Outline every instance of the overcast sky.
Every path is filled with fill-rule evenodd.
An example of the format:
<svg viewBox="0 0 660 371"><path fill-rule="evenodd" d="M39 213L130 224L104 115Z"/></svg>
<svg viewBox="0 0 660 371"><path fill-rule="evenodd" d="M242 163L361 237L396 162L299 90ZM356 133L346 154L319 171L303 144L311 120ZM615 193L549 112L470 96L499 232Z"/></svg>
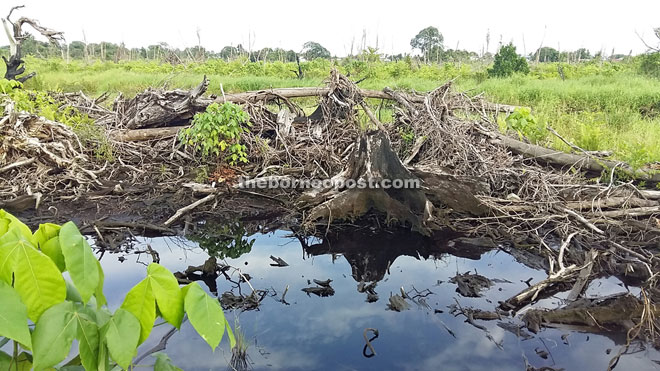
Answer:
<svg viewBox="0 0 660 371"><path fill-rule="evenodd" d="M589 0L564 0L542 1L494 0L430 1L407 0L389 1L332 0L320 2L287 0L173 1L107 0L103 1L3 0L0 6L0 16L5 17L11 5L24 4L28 6L12 16L23 15L37 19L44 25L64 32L67 41L82 40L84 31L88 42L108 41L117 43L124 42L129 47L145 46L163 41L178 48L197 45L197 29L200 33L202 46L218 52L223 46L242 44L247 50L249 40L253 50L265 47L279 47L299 51L305 41L317 41L330 50L333 55L342 56L349 54L352 40L359 46L366 29L366 45L379 47L380 51L388 54L411 52L410 39L427 26L436 26L444 36L446 48L459 48L479 52L485 47L486 33L490 30L490 51L494 53L501 39L505 43L513 41L520 53L531 53L541 44L565 51L585 47L593 52L602 50L608 55L612 52L626 54L646 51L634 31L656 44L651 28L660 26L660 0L595 1Z"/></svg>

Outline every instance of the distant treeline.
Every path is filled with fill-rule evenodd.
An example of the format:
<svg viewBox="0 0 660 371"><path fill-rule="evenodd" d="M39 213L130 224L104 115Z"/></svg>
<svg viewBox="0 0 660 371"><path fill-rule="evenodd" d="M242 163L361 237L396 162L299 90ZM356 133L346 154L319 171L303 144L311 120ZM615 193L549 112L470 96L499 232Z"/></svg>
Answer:
<svg viewBox="0 0 660 371"><path fill-rule="evenodd" d="M37 40L31 36L22 42L22 55L46 59L61 58L66 61L78 60L88 62L154 61L167 63L173 65L188 63L202 63L208 60L222 60L226 61L300 63L300 61L311 61L320 59L333 61L342 60L372 63L377 62L393 62L406 61L409 65L430 64L476 62L483 65L489 65L499 58L489 52L490 33L487 33L485 46L480 53L464 50L446 48L443 35L434 27L430 26L423 29L410 40L411 50L419 53L402 53L394 55L384 54L376 47L366 46L365 37L355 53L352 43L348 57L341 58L333 57L329 50L317 42L311 41L304 43L300 52L278 48L265 48L258 50L247 49L240 44L236 46L226 46L218 52L209 50L200 45L183 49L175 48L164 42L139 48L127 48L124 43L117 44L109 42L93 43L74 41L64 45L57 45ZM601 50L593 54L585 47L572 51L560 51L551 47L544 46L531 53L522 57L522 65L526 61L538 63L573 63L593 61L619 61L632 59L632 51L627 54L615 54L614 49L607 57ZM645 74L660 76L658 65L660 58L656 53L648 53L639 58L642 62L641 68ZM8 46L0 47L0 55L9 55ZM498 54L508 45L499 45ZM526 68L513 71L525 73ZM515 47L511 46L513 54L517 55ZM297 68L301 78L302 70Z"/></svg>
<svg viewBox="0 0 660 371"><path fill-rule="evenodd" d="M252 62L296 62L297 57L304 60L323 59L336 59L325 47L315 42L306 42L300 52L278 48L265 48L258 50L248 50L240 44L236 46L226 46L218 52L212 51L200 46L189 47L184 49L174 48L164 42L139 48L127 48L124 43L117 44L112 42L86 43L82 41L74 41L64 45L57 45L37 40L31 36L22 43L22 54L42 58L60 57L65 60L111 61L118 62L124 60L154 60L172 63L180 63L194 61L200 62L209 59L221 59L228 61L239 59L247 59ZM402 53L393 55L380 53L378 49L371 46L347 57L371 62L375 59L385 61L398 61L411 58L430 63L453 62L464 62L474 60L492 61L493 55L487 52L481 54L465 50L445 49L441 42L427 47L419 47L422 55L414 55L410 53ZM588 49L582 48L575 51L559 51L550 47L543 47L525 57L530 61L547 62L575 62L595 59L620 60L630 55L614 54L605 58L600 51L592 55ZM0 55L8 55L8 46L0 47Z"/></svg>

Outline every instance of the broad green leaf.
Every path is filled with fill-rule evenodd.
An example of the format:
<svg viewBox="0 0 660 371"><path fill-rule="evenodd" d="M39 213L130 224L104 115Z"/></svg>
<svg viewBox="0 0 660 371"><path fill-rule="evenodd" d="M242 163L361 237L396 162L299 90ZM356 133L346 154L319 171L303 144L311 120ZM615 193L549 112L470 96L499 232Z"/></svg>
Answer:
<svg viewBox="0 0 660 371"><path fill-rule="evenodd" d="M79 352L82 363L86 370L98 370L99 332L96 322L88 317L77 311L76 315L78 331L77 332L77 338L79 342Z"/></svg>
<svg viewBox="0 0 660 371"><path fill-rule="evenodd" d="M185 310L192 325L198 333L209 345L214 351L220 343L226 327L226 320L223 312L217 299L211 297L201 288L197 282L192 282L186 292L185 301Z"/></svg>
<svg viewBox="0 0 660 371"><path fill-rule="evenodd" d="M66 291L66 299L67 301L71 301L77 303L83 303L82 296L81 298L80 294L77 289L70 281L65 279Z"/></svg>
<svg viewBox="0 0 660 371"><path fill-rule="evenodd" d="M62 252L61 246L59 241L59 237L54 237L44 243L39 245L41 251L51 259L62 273L66 270L66 265L64 256Z"/></svg>
<svg viewBox="0 0 660 371"><path fill-rule="evenodd" d="M0 335L16 341L22 344L26 349L31 349L32 345L28 325L27 310L24 304L22 303L18 294L13 288L4 282L0 281Z"/></svg>
<svg viewBox="0 0 660 371"><path fill-rule="evenodd" d="M103 340L103 337L101 337L101 341L99 345L99 352L98 357L99 361L98 366L98 371L105 371L110 370L110 358L108 355L108 351L107 346Z"/></svg>
<svg viewBox="0 0 660 371"><path fill-rule="evenodd" d="M153 327L156 316L156 307L155 298L148 279L145 278L128 292L121 307L123 309L131 313L139 320L141 329L139 343L140 344L147 339Z"/></svg>
<svg viewBox="0 0 660 371"><path fill-rule="evenodd" d="M16 254L20 240L28 243L18 229L14 229L9 231L0 237L0 279L8 284L13 285L13 272L15 268Z"/></svg>
<svg viewBox="0 0 660 371"><path fill-rule="evenodd" d="M85 237L81 234L76 226L73 222L68 222L60 228L59 239L60 244L66 263L66 267L70 274L72 281L81 294L84 303L87 303L98 287L100 278L99 267L95 256Z"/></svg>
<svg viewBox="0 0 660 371"><path fill-rule="evenodd" d="M99 275L99 280L97 288L96 286L95 295L97 304L97 308L100 308L106 304L107 304L107 300L103 293L104 279L104 274L103 270L99 261L95 259L97 264Z"/></svg>
<svg viewBox="0 0 660 371"><path fill-rule="evenodd" d="M64 360L69 353L73 341L77 334L77 320L74 314L74 304L71 302L64 302L50 308L44 313L36 324L32 337L35 370L41 370L45 368L54 366Z"/></svg>
<svg viewBox="0 0 660 371"><path fill-rule="evenodd" d="M13 256L14 288L19 294L28 311L28 317L36 322L45 310L65 300L66 296L66 285L61 273L52 260L38 250L28 241L21 236L17 242L0 245L0 262L5 256L5 252L9 256ZM12 234L11 230L8 235Z"/></svg>
<svg viewBox="0 0 660 371"><path fill-rule="evenodd" d="M44 244L53 238L58 237L59 231L61 227L58 225L50 223L46 223L40 225L37 231L35 231L34 236L35 243L40 246Z"/></svg>
<svg viewBox="0 0 660 371"><path fill-rule="evenodd" d="M171 272L162 266L156 263L151 263L148 268L148 278L159 310L163 318L168 322L179 329L183 318L184 310L183 299L179 285L177 280Z"/></svg>
<svg viewBox="0 0 660 371"><path fill-rule="evenodd" d="M124 369L128 369L135 354L140 336L140 323L134 315L127 311L120 308L115 313L110 320L104 327L102 331L110 355L115 362Z"/></svg>
<svg viewBox="0 0 660 371"><path fill-rule="evenodd" d="M0 219L5 219L9 221L7 232L11 231L14 228L18 229L23 236L29 241L33 244L35 244L34 240L33 235L29 227L28 227L18 219L9 213L3 210L0 210Z"/></svg>
<svg viewBox="0 0 660 371"><path fill-rule="evenodd" d="M0 371L5 371L9 370L9 368L12 362L12 357L8 354L2 351L0 351ZM0 228L2 227L0 224Z"/></svg>
<svg viewBox="0 0 660 371"><path fill-rule="evenodd" d="M110 320L112 317L112 315L107 308L97 308L96 311L96 322L98 327L101 328L105 326Z"/></svg>
<svg viewBox="0 0 660 371"><path fill-rule="evenodd" d="M10 220L5 218L1 218L0 216L0 237L1 237L8 231ZM0 214L2 211L3 210L0 210Z"/></svg>
<svg viewBox="0 0 660 371"><path fill-rule="evenodd" d="M157 359L154 365L154 371L182 371L181 369L172 364L172 362L170 358L164 353L157 353L153 356Z"/></svg>

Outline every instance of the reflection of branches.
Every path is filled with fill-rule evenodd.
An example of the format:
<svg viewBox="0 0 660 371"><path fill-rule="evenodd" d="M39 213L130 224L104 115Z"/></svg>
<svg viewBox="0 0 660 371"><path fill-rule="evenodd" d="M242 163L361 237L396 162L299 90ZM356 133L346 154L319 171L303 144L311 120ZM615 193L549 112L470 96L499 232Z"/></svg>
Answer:
<svg viewBox="0 0 660 371"><path fill-rule="evenodd" d="M478 324L474 321L473 312L469 309L464 309L456 298L454 298L456 305L452 311L452 314L456 315L461 314L466 317L466 322L470 324L476 328L481 330L486 333L486 337L490 340L501 350L503 349L502 340L498 343L492 336L489 331L485 326ZM457 312L459 314L453 314Z"/></svg>

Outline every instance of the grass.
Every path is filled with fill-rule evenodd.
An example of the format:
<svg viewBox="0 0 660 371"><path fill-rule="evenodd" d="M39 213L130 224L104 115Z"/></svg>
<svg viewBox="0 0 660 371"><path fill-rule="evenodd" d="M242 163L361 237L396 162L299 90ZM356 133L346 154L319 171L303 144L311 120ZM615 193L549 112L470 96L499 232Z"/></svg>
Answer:
<svg viewBox="0 0 660 371"><path fill-rule="evenodd" d="M589 76L563 81L559 79L538 80L527 77L514 77L507 79L492 79L476 84L466 81L460 88L484 91L490 100L531 107L533 115L542 122L552 127L563 136L585 150L612 150L617 158L626 161L637 167L660 160L660 81L643 77L630 72L621 72L613 76ZM568 146L554 136L549 136L545 139L555 148L568 150Z"/></svg>
<svg viewBox="0 0 660 371"><path fill-rule="evenodd" d="M441 66L414 65L409 62L384 63L380 62L370 63L355 61L332 62L321 60L303 63L306 79L296 79L292 71L296 65L289 63L262 63L212 61L175 66L144 61L87 64L77 61L67 64L62 61L27 58L27 71L37 70L38 75L26 83L26 88L39 90L81 91L93 96L106 92L132 96L150 87L190 88L197 85L205 73L210 80L209 93L221 95L221 86L227 93L282 87L320 86L332 67L357 78L369 77L359 85L368 89L381 89L386 86L397 89L429 91L450 79L455 79L455 88L476 94L484 92L490 101L530 107L537 120L552 127L568 140L587 150L613 150L616 159L626 161L638 167L648 163L660 161L660 81L637 74L637 62L615 63L593 63L574 65L550 63L533 66L529 75L497 79L486 79L484 71L486 66L475 64L445 64ZM548 135L542 141L557 149L568 150L568 146L552 135ZM313 110L313 100L302 100L303 106ZM559 65L566 76L565 82L559 78ZM383 121L389 121L388 112L387 108L383 112Z"/></svg>

